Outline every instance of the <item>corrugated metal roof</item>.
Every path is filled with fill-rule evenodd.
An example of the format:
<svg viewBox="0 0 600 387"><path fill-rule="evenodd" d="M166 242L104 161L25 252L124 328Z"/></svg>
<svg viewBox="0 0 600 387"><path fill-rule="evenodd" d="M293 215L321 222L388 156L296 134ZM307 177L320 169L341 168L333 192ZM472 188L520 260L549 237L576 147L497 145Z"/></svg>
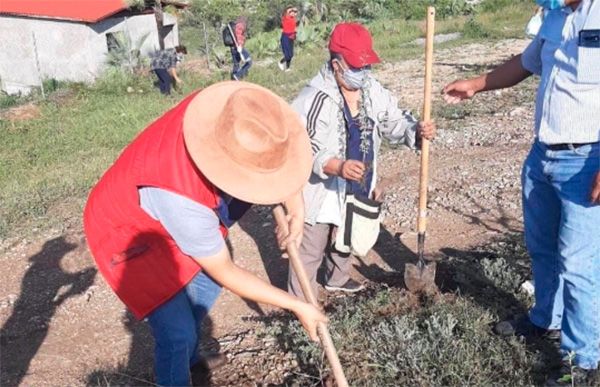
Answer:
<svg viewBox="0 0 600 387"><path fill-rule="evenodd" d="M0 14L5 14L29 17L36 17L77 21L90 23L99 21L123 10L128 8L124 0L0 0Z"/></svg>

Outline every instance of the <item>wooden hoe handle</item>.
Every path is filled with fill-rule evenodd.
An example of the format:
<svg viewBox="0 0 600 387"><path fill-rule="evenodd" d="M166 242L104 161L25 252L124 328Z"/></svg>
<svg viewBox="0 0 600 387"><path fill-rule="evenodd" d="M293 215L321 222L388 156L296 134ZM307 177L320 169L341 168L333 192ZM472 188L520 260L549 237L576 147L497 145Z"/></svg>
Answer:
<svg viewBox="0 0 600 387"><path fill-rule="evenodd" d="M348 384L337 353L326 324L320 321L317 327L318 334L322 345L338 386L343 387L347 387ZM308 302L320 309L320 306L315 296L299 256L298 249L294 243L289 243L286 247L292 266L299 280L303 292ZM273 215L279 228L287 233L288 229L288 225L284 211L282 207L279 205L273 209Z"/></svg>

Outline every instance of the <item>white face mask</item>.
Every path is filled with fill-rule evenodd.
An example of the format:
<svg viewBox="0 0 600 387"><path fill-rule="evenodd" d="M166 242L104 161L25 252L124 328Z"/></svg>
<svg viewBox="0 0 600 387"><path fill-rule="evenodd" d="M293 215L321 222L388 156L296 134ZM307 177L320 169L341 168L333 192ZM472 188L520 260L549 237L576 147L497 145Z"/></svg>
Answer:
<svg viewBox="0 0 600 387"><path fill-rule="evenodd" d="M344 82L350 89L357 90L363 87L370 72L370 65L360 69L353 69L349 68L343 69L342 78ZM341 63L338 61L340 67L342 67Z"/></svg>

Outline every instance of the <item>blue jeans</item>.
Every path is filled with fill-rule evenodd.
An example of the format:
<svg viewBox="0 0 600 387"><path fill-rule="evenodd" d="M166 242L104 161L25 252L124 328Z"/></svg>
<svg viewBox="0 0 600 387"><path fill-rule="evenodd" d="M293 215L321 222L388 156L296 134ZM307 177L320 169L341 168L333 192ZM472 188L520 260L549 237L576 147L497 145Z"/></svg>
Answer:
<svg viewBox="0 0 600 387"><path fill-rule="evenodd" d="M160 92L165 95L169 95L170 94L171 86L172 81L171 76L166 69L154 69L155 74L156 74L158 79Z"/></svg>
<svg viewBox="0 0 600 387"><path fill-rule="evenodd" d="M554 151L536 140L525 162L522 173L523 204L526 245L532 260L532 269L535 282L535 304L530 312L530 319L536 326L552 329L561 329L561 354L575 353L575 364L586 369L597 369L600 355L600 205L591 205L589 197L594 176L600 171L600 150L598 144L582 146L576 149Z"/></svg>
<svg viewBox="0 0 600 387"><path fill-rule="evenodd" d="M197 351L201 336L201 323L204 318L220 293L221 287L209 277L201 272L195 276L189 284L171 299L160 306L149 315L148 319L155 342L155 364L156 384L163 386L190 386L190 368L199 361Z"/></svg>
<svg viewBox="0 0 600 387"><path fill-rule="evenodd" d="M284 56L283 60L285 61L287 69L288 67L289 69L291 62L291 61L294 55L294 40L292 39L287 35L282 33L280 40L281 48Z"/></svg>
<svg viewBox="0 0 600 387"><path fill-rule="evenodd" d="M252 60L251 60L249 52L244 48L242 48L242 52L244 57L247 61L240 67L241 61L241 57L239 53L235 47L231 47L231 52L233 64L232 75L232 80L234 76L238 79L244 78L247 74L252 64Z"/></svg>

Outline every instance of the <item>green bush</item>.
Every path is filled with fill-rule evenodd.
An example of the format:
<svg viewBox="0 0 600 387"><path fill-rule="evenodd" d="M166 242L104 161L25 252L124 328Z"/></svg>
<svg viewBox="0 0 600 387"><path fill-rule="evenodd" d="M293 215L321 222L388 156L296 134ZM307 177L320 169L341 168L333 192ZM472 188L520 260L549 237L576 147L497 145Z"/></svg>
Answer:
<svg viewBox="0 0 600 387"><path fill-rule="evenodd" d="M436 7L438 18L442 19L460 15L471 15L476 8L465 0L316 0L312 1L264 0L195 0L183 19L183 25L200 26L204 21L214 28L220 28L224 23L234 20L241 15L249 16L249 31L251 36L261 32L265 32L279 29L281 14L286 5L295 4L299 6L300 12L299 18L304 23L337 22L344 20L352 20L369 21L382 18L420 19L424 18L427 6L432 5Z"/></svg>
<svg viewBox="0 0 600 387"><path fill-rule="evenodd" d="M531 385L542 378L542 374L535 374L534 369L536 362L543 362L542 355L530 350L516 339L506 340L493 334L490 328L497 318L492 311L468 298L448 296L435 300L420 300L403 290L388 288L377 288L368 293L340 300L329 310L330 330L347 377L354 385L393 386ZM300 368L288 382L303 385L310 381L326 379L329 372L327 362L318 346L307 341L299 322L284 320L265 328L263 334L275 336L283 351L294 351Z"/></svg>
<svg viewBox="0 0 600 387"><path fill-rule="evenodd" d="M263 33L258 35L247 41L246 47L251 54L253 58L260 59L265 58L271 56L279 51L279 39L280 35L278 32L272 31L273 32Z"/></svg>
<svg viewBox="0 0 600 387"><path fill-rule="evenodd" d="M463 30L463 34L466 38L479 39L485 38L489 38L491 34L484 26L472 17L465 23Z"/></svg>
<svg viewBox="0 0 600 387"><path fill-rule="evenodd" d="M27 99L24 97L20 94L8 94L2 91L1 93L0 91L0 109L3 109L8 108L22 103Z"/></svg>
<svg viewBox="0 0 600 387"><path fill-rule="evenodd" d="M483 0L479 6L479 10L483 12L496 12L504 8L516 5L528 4L533 7L535 5L533 1L527 0Z"/></svg>

